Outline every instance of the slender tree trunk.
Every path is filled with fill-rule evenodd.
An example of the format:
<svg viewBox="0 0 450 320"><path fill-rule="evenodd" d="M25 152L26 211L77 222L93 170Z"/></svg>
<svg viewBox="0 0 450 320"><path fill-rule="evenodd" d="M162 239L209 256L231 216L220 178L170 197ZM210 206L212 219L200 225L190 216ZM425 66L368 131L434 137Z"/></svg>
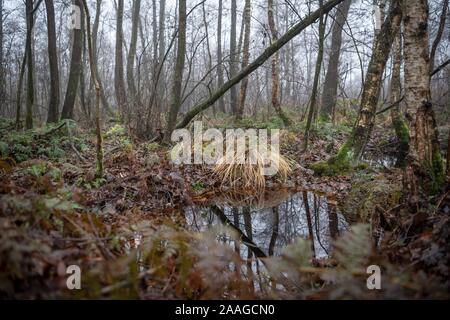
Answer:
<svg viewBox="0 0 450 320"><path fill-rule="evenodd" d="M72 53L70 65L69 78L65 98L61 115L61 119L73 119L74 115L74 109L76 97L80 80L82 58L83 36L82 28L84 27L84 11L80 9L81 19L81 29L73 29L73 38ZM74 0L74 4L82 9L81 0Z"/></svg>
<svg viewBox="0 0 450 320"><path fill-rule="evenodd" d="M342 31L346 21L352 0L346 0L339 5L336 11L332 32L331 46L328 66L323 86L322 100L321 117L323 119L329 121L331 117L333 109L335 108L337 97L337 90L339 78L339 73L338 73L341 50L342 38Z"/></svg>
<svg viewBox="0 0 450 320"><path fill-rule="evenodd" d="M118 105L118 109L124 116L126 111L126 105L127 101L125 87L124 73L123 54L123 24L124 4L124 0L118 0L117 14L116 23L116 33L115 56L115 68L114 79L116 99Z"/></svg>
<svg viewBox="0 0 450 320"><path fill-rule="evenodd" d="M276 207L272 209L272 219L273 223L272 228L272 233L269 244L268 253L269 256L273 256L275 247L279 232L279 209L280 208Z"/></svg>
<svg viewBox="0 0 450 320"><path fill-rule="evenodd" d="M96 134L97 138L96 155L96 176L101 179L104 175L103 156L103 146L102 135L100 106L101 92L102 89L97 79L97 73L98 75L95 59L95 54L91 32L90 25L90 17L89 10L87 5L86 0L79 0L83 6L83 12L85 12L86 18L87 37L88 45L89 56L91 75L94 85L96 94L95 107L95 114Z"/></svg>
<svg viewBox="0 0 450 320"><path fill-rule="evenodd" d="M279 52L277 51L274 55L272 59L272 71L271 78L272 76L271 90L271 102L272 106L285 125L290 125L290 122L286 115L283 112L281 108L280 101L279 93L280 87L279 64ZM278 41L278 32L276 28L274 16L274 0L268 0L268 22L270 30L271 36L271 43L274 43Z"/></svg>
<svg viewBox="0 0 450 320"><path fill-rule="evenodd" d="M337 239L339 232L338 218L336 205L332 203L328 202L327 205L327 210L329 222L329 227L330 235L331 239Z"/></svg>
<svg viewBox="0 0 450 320"><path fill-rule="evenodd" d="M26 0L26 22L27 30L26 49L27 60L27 88L26 111L26 120L25 124L27 129L33 129L33 116L34 94L33 55L32 44L32 40L34 20L32 11L33 11L33 0Z"/></svg>
<svg viewBox="0 0 450 320"><path fill-rule="evenodd" d="M252 222L251 212L249 207L244 207L243 210L243 216L244 222L245 232L248 238L252 241L253 241L253 237ZM253 278L252 262L252 258L253 256L252 252L249 248L247 251L247 274L249 279ZM253 291L254 290L254 286L252 284L251 290Z"/></svg>
<svg viewBox="0 0 450 320"><path fill-rule="evenodd" d="M303 191L303 200L305 208L305 214L306 214L308 230L309 234L309 238L311 242L311 248L313 255L314 258L315 256L315 252L314 237L314 233L312 223L311 212L308 199L308 193L307 191Z"/></svg>
<svg viewBox="0 0 450 320"><path fill-rule="evenodd" d="M306 125L303 146L303 150L307 150L309 139L309 135L313 119L314 114L317 109L317 96L320 74L323 58L324 46L326 23L326 17L321 15L319 23L319 46L316 64L312 91L310 101L309 107L309 111ZM322 6L322 1L320 1L320 5Z"/></svg>
<svg viewBox="0 0 450 320"><path fill-rule="evenodd" d="M250 53L249 55L250 39L251 17L251 4L250 0L246 0L245 4L243 21L244 19L244 26L245 32L244 30L243 51L243 56L242 60L241 69L245 69L249 62ZM239 120L241 119L244 113L246 96L248 84L248 76L242 80L241 85L239 97L239 104L238 111L235 117Z"/></svg>
<svg viewBox="0 0 450 320"><path fill-rule="evenodd" d="M444 32L446 19L447 17L447 13L449 2L449 0L443 0L442 9L439 26L437 32L436 37L433 42L430 53L430 74L434 71L435 61L435 56L437 48L441 40L442 36Z"/></svg>
<svg viewBox="0 0 450 320"><path fill-rule="evenodd" d="M159 49L158 56L159 66L158 68L159 72L157 92L158 92L157 96L159 97L159 104L160 108L165 105L166 98L165 87L165 77L166 79L165 73L164 58L166 53L165 36L165 8L166 0L160 0L159 2L160 6L159 11L159 24L158 47L158 51Z"/></svg>
<svg viewBox="0 0 450 320"><path fill-rule="evenodd" d="M50 70L50 97L48 115L47 119L47 123L57 122L59 119L59 103L60 97L58 61L56 41L55 14L53 2L52 0L45 0L47 16L48 45L49 62Z"/></svg>
<svg viewBox="0 0 450 320"><path fill-rule="evenodd" d="M404 29L405 79L405 100L410 130L410 158L414 160L408 164L414 168L415 175L419 180L418 186L422 186L424 191L431 194L438 192L443 185L445 179L444 175L443 158L440 149L437 127L431 101L430 80L430 60L428 42L428 4L426 0L409 0L404 2Z"/></svg>
<svg viewBox="0 0 450 320"><path fill-rule="evenodd" d="M131 98L131 105L134 106L138 103L137 98L137 91L134 78L134 65L136 57L137 41L138 33L139 15L141 3L141 0L133 0L132 27L130 44L130 48L128 53L127 62L127 77L128 87Z"/></svg>
<svg viewBox="0 0 450 320"><path fill-rule="evenodd" d="M397 166L403 167L405 164L405 159L408 153L409 147L409 131L400 111L400 103L399 103L391 109L391 114L392 122L399 145L397 151ZM401 78L400 74L402 57L401 46L401 34L399 32L394 41L392 50L393 54L392 53L393 64L390 88L390 95L389 100L392 105L401 99Z"/></svg>
<svg viewBox="0 0 450 320"><path fill-rule="evenodd" d="M170 108L167 120L167 128L165 136L165 141L170 141L171 133L175 127L178 113L181 106L182 96L181 98L182 91L183 71L184 71L186 48L186 19L187 21L186 12L186 0L179 0L179 12L178 39L177 50L176 63L174 73L174 77L172 93L172 99Z"/></svg>
<svg viewBox="0 0 450 320"><path fill-rule="evenodd" d="M401 17L401 11L400 0L392 0L388 16L376 38L368 68L364 84L358 119L354 127L350 136L341 148L336 156L330 159L329 164L334 165L336 170L340 170L360 160L373 129L382 81L382 76L388 59L392 44L400 27Z"/></svg>
<svg viewBox="0 0 450 320"><path fill-rule="evenodd" d="M223 86L224 80L223 74L222 55L222 18L223 4L223 0L219 0L218 16L217 35L217 64L218 62L217 70L217 74L218 80L217 78L218 87L219 87ZM223 97L220 97L218 103L219 110L223 113L227 112L226 111L225 108L225 103Z"/></svg>
<svg viewBox="0 0 450 320"><path fill-rule="evenodd" d="M207 109L211 106L235 85L262 65L276 53L281 48L293 38L310 25L320 18L321 13L326 14L333 9L333 8L344 0L331 0L324 4L322 8L311 13L291 28L281 37L275 42L268 47L252 62L243 70L242 70L234 77L229 80L222 86L218 88L215 92L211 94L209 98L195 106L191 109L179 123L175 128L183 128L188 125L193 118L203 111Z"/></svg>
<svg viewBox="0 0 450 320"><path fill-rule="evenodd" d="M6 105L5 82L5 76L3 52L4 48L2 47L4 46L3 41L3 0L0 0L0 115L2 111L6 116L6 110L3 110L3 108L6 109Z"/></svg>
<svg viewBox="0 0 450 320"><path fill-rule="evenodd" d="M110 106L106 97L101 79L98 70L97 49L98 51L97 45L97 41L99 25L100 21L101 9L102 0L96 0L96 14L94 20L92 32L92 42L94 57L94 62L97 82L100 87L101 100L103 107L108 113L108 114L113 115L113 112Z"/></svg>
<svg viewBox="0 0 450 320"><path fill-rule="evenodd" d="M17 88L16 101L16 130L21 129L21 121L20 119L21 117L22 97L23 83L26 66L27 60L27 54L25 51L22 61L21 65L20 70ZM27 44L28 40L26 40Z"/></svg>
<svg viewBox="0 0 450 320"><path fill-rule="evenodd" d="M237 13L237 7L236 0L231 0L231 14L230 47L230 77L233 78L237 73L238 56L237 55L236 41L237 33L236 35ZM236 86L232 86L230 90L230 105L231 111L235 116L237 113L238 105L237 88Z"/></svg>

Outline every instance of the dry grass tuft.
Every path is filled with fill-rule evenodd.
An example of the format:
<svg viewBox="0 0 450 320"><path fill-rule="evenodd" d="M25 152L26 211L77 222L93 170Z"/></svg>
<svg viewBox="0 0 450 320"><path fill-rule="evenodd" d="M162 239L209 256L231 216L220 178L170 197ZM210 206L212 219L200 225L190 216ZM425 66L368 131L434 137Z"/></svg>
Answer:
<svg viewBox="0 0 450 320"><path fill-rule="evenodd" d="M272 163L278 163L278 170L274 178L284 182L287 178L292 169L289 161L280 154L269 149L265 155L257 151L246 151L246 153L244 161L239 161L240 159L236 151L230 155L225 155L220 159L218 161L214 169L214 173L221 181L221 186L226 187L231 189L252 190L252 192L257 193L264 191L266 184L265 164Z"/></svg>

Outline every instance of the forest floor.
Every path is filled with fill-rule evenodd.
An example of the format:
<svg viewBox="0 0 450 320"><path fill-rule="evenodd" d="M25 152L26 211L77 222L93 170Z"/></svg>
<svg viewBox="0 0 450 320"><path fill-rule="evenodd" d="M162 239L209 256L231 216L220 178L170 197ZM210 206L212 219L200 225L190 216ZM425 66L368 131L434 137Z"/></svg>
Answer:
<svg viewBox="0 0 450 320"><path fill-rule="evenodd" d="M280 254L260 259L265 269L256 275L246 270L247 262L230 244L214 240L224 234L232 239L240 236L225 228L217 228L206 231L193 231L188 227L183 208L195 206L209 206L216 196L224 193L221 183L207 165L176 166L169 161L169 148L155 143L142 143L130 138L123 127L117 124L110 124L104 133L105 177L98 180L95 175L95 134L79 128L72 122L21 133L12 130L12 123L2 119L0 128L0 297L5 298L86 298L197 299L280 298L305 299L386 298L449 298L450 234L450 197L447 191L431 198L422 197L414 210L407 205L402 192L402 170L393 166L392 154L396 146L382 127L377 128L369 145L365 166L338 176L317 176L309 167L312 163L329 158L340 146L349 132L348 126L323 125L315 129L309 151L301 152L302 130L283 130L281 136L281 153L296 164L286 181L268 180L264 197L277 190L286 190L291 193L307 191L322 195L336 205L351 227L333 242L334 251L325 257L313 258L307 238L288 244ZM68 291L66 267L77 264L83 272L82 290ZM368 265L379 265L382 271L382 290L367 290Z"/></svg>

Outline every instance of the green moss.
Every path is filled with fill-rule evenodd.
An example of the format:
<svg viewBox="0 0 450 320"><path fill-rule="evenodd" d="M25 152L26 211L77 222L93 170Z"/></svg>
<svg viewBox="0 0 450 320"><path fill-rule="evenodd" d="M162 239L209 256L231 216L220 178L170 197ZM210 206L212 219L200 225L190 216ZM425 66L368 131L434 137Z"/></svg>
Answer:
<svg viewBox="0 0 450 320"><path fill-rule="evenodd" d="M435 194L439 192L442 188L445 182L445 179L444 164L442 156L440 150L435 150L432 157L432 161L429 174L431 178L431 184L430 188L431 194Z"/></svg>

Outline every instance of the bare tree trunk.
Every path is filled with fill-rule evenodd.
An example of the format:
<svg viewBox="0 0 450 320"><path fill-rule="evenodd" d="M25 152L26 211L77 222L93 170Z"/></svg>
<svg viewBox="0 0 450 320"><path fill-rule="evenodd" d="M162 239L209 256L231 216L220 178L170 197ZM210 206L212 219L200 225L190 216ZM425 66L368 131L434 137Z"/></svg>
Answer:
<svg viewBox="0 0 450 320"><path fill-rule="evenodd" d="M409 147L409 131L400 111L400 103L397 103L391 110L392 123L394 128L399 145L397 151L397 166L403 167L405 164L405 159L408 153ZM389 99L391 104L398 102L401 98L401 78L400 74L402 57L401 46L401 34L399 32L394 41L393 46L392 53L393 64L390 88L390 95Z"/></svg>
<svg viewBox="0 0 450 320"><path fill-rule="evenodd" d="M439 26L437 32L436 37L433 42L430 53L430 74L434 71L435 59L435 57L436 51L441 39L445 28L445 24L447 16L447 12L449 3L449 0L443 0L442 9Z"/></svg>
<svg viewBox="0 0 450 320"><path fill-rule="evenodd" d="M186 12L186 0L179 0L179 14L178 37L177 52L176 63L174 73L174 79L172 93L172 99L170 108L167 120L167 128L165 136L165 141L170 141L171 133L175 127L178 113L181 106L182 96L181 98L182 91L183 71L184 71L186 48L186 19L187 21Z"/></svg>
<svg viewBox="0 0 450 320"><path fill-rule="evenodd" d="M243 70L242 70L234 77L229 80L222 86L215 91L209 98L195 106L189 111L176 127L177 128L183 128L189 124L194 117L211 106L229 90L243 79L261 66L281 48L293 38L319 18L321 14L326 14L344 0L331 0L324 4L322 8L313 12L296 24L287 32L275 42L268 47L251 63Z"/></svg>
<svg viewBox="0 0 450 320"><path fill-rule="evenodd" d="M305 208L305 212L307 220L307 223L309 235L309 239L311 242L311 248L313 255L314 258L315 256L315 252L314 237L314 233L312 223L311 212L308 199L308 193L307 191L303 191L303 200Z"/></svg>
<svg viewBox="0 0 450 320"><path fill-rule="evenodd" d="M97 79L97 66L96 66L94 49L90 26L90 17L89 10L87 5L86 0L81 0L86 17L87 38L88 42L89 56L91 75L94 84L96 95L95 108L96 116L95 114L96 134L97 138L96 159L96 176L101 179L104 175L103 158L103 147L101 123L100 114L100 107L101 91L102 89Z"/></svg>
<svg viewBox="0 0 450 320"><path fill-rule="evenodd" d="M248 238L252 241L253 241L253 237L252 222L251 212L249 207L244 207L243 210L243 216L244 222L245 232ZM252 252L249 248L247 251L247 274L249 279L253 278L252 262L252 258L253 256ZM254 287L252 284L251 290L254 291Z"/></svg>
<svg viewBox="0 0 450 320"><path fill-rule="evenodd" d="M16 129L21 129L21 123L20 116L21 118L22 97L23 83L26 66L27 60L27 54L25 51L22 61L21 65L20 70L17 88L16 101ZM27 44L28 40L26 40Z"/></svg>
<svg viewBox="0 0 450 320"><path fill-rule="evenodd" d="M237 72L238 66L237 68L238 61L236 45L236 41L237 33L236 35L237 13L237 7L236 0L231 0L231 19L230 42L230 77L232 78L236 75L238 71ZM235 116L237 113L238 105L237 88L236 86L232 86L230 90L230 107L231 111Z"/></svg>
<svg viewBox="0 0 450 320"><path fill-rule="evenodd" d="M328 202L327 204L328 210L327 210L329 222L329 227L330 235L331 239L337 239L337 238L339 234L339 229L337 211L336 205L332 203Z"/></svg>
<svg viewBox="0 0 450 320"><path fill-rule="evenodd" d="M443 185L445 178L444 173L443 160L440 149L437 127L431 101L430 80L430 57L428 51L428 4L426 0L410 0L404 2L404 29L405 79L405 100L410 128L410 157L416 164L410 162L409 165L414 167L415 176L419 178L419 186L422 186L424 191L431 194L438 192Z"/></svg>
<svg viewBox="0 0 450 320"><path fill-rule="evenodd" d="M32 44L33 27L34 23L33 12L33 0L26 0L26 24L27 28L26 49L25 49L27 57L27 89L26 112L26 129L33 129L33 116L34 94L33 55Z"/></svg>
<svg viewBox="0 0 450 320"><path fill-rule="evenodd" d="M55 14L53 2L52 0L45 0L47 16L48 45L49 62L50 70L50 97L48 115L47 119L47 123L57 122L59 119L59 103L60 97L58 61L56 41Z"/></svg>
<svg viewBox="0 0 450 320"><path fill-rule="evenodd" d="M134 66L136 55L137 41L138 33L139 15L141 3L141 0L133 0L132 27L130 44L130 48L128 53L127 62L127 77L128 87L131 98L131 105L135 107L138 103L137 98L137 91L134 78Z"/></svg>
<svg viewBox="0 0 450 320"><path fill-rule="evenodd" d="M73 29L73 38L72 53L70 65L69 78L65 98L61 115L61 119L73 119L74 115L73 115L75 103L76 95L77 95L80 78L81 70L82 56L83 38L83 34L82 29L84 25L84 11L80 9L81 19L81 29ZM74 0L74 4L80 8L82 8L81 4L81 0Z"/></svg>
<svg viewBox="0 0 450 320"><path fill-rule="evenodd" d="M279 92L280 88L279 63L279 52L277 51L274 55L272 59L272 80L271 89L272 87L271 96L271 102L272 106L285 125L290 125L290 122L286 115L283 112L281 108L280 101ZM274 16L274 0L268 0L268 22L270 30L271 36L271 43L274 43L278 41L278 32L276 28Z"/></svg>
<svg viewBox="0 0 450 320"><path fill-rule="evenodd" d="M243 21L245 32L244 30L243 51L243 56L242 60L241 69L245 69L249 62L250 53L249 55L250 39L251 15L251 5L250 0L246 0L245 4ZM242 80L241 85L239 97L238 111L236 115L237 120L241 120L244 113L245 107L246 94L248 85L248 76Z"/></svg>
<svg viewBox="0 0 450 320"><path fill-rule="evenodd" d="M2 110L2 108L6 108L5 97L6 99L5 88L5 75L3 53L4 48L3 47L3 0L0 0L0 115L2 111L6 116L6 110Z"/></svg>
<svg viewBox="0 0 450 320"><path fill-rule="evenodd" d="M325 120L330 120L332 112L336 105L338 81L339 81L338 72L342 40L342 31L346 21L352 0L346 0L338 6L336 12L333 25L331 45L329 61L323 87L322 100L321 117Z"/></svg>
<svg viewBox="0 0 450 320"><path fill-rule="evenodd" d="M97 0L96 3L96 14L94 20L92 32L92 42L94 57L94 62L97 82L100 87L101 101L104 108L111 116L113 113L106 97L102 83L101 78L98 71L97 64L98 64L97 57L97 41L99 25L100 21L101 9L102 0Z"/></svg>
<svg viewBox="0 0 450 320"><path fill-rule="evenodd" d="M222 53L222 20L223 4L223 0L219 0L218 16L217 35L217 58L218 64L217 68L218 86L219 87L223 86L224 80L223 76ZM225 113L225 103L223 97L220 97L218 103L219 110L223 113Z"/></svg>
<svg viewBox="0 0 450 320"><path fill-rule="evenodd" d="M166 53L165 38L165 6L166 0L160 0L159 2L160 6L159 11L159 23L158 50L159 48L158 56L159 66L158 68L159 72L159 76L157 80L158 82L158 86L157 90L158 92L157 96L159 97L159 107L165 106L165 74L164 57Z"/></svg>
<svg viewBox="0 0 450 320"><path fill-rule="evenodd" d="M309 139L309 135L314 114L318 107L316 102L321 68L323 59L324 46L326 23L326 17L321 15L319 23L319 47L316 64L312 91L310 101L309 107L309 111L306 125L303 146L303 150L307 150ZM320 0L320 6L322 6L322 1Z"/></svg>
<svg viewBox="0 0 450 320"><path fill-rule="evenodd" d="M115 59L115 69L114 78L116 98L118 105L118 110L124 115L125 113L127 100L126 96L124 75L123 52L123 22L124 4L124 0L118 0L117 14L116 31Z"/></svg>
<svg viewBox="0 0 450 320"><path fill-rule="evenodd" d="M268 253L269 256L273 256L274 252L274 250L278 236L279 230L279 209L280 208L276 207L272 209L272 219L273 223L272 228L272 233L269 244Z"/></svg>
<svg viewBox="0 0 450 320"><path fill-rule="evenodd" d="M371 134L373 128L379 97L382 80L382 76L388 59L392 44L399 29L401 20L401 11L400 0L392 0L388 16L376 38L368 68L364 85L358 119L354 127L350 136L341 148L336 156L330 159L329 162L337 170L343 169L360 160Z"/></svg>

